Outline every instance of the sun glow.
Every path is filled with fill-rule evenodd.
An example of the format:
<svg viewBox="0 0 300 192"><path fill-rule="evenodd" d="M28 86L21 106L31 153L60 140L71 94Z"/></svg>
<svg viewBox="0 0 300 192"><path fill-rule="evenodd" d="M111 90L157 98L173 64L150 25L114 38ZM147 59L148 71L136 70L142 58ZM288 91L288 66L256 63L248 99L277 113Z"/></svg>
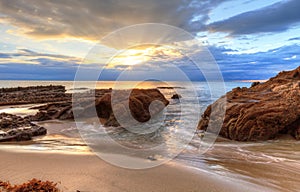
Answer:
<svg viewBox="0 0 300 192"><path fill-rule="evenodd" d="M151 60L154 61L160 61L172 59L176 58L180 58L182 55L180 52L169 46L144 45L142 46L134 47L130 49L128 49L124 51L120 54L114 57L109 63L107 67L108 68L114 68L120 66L126 66L130 67L136 65L142 64L147 62Z"/></svg>

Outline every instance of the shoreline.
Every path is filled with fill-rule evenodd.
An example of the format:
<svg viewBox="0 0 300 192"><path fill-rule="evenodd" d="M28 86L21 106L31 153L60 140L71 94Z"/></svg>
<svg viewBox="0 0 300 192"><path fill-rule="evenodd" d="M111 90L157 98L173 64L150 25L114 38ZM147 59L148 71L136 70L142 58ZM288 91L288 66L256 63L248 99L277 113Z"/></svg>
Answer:
<svg viewBox="0 0 300 192"><path fill-rule="evenodd" d="M225 179L212 173L182 166L175 162L168 163L154 168L143 170L132 170L121 168L111 165L92 154L77 155L71 154L19 152L13 152L0 149L1 153L0 178L4 181L9 181L12 183L21 183L34 178L45 180L50 180L59 183L59 186L62 191L101 191L106 192L110 191L151 192L149 191L163 192L174 191L172 192L193 191L214 191L218 192L237 191L242 187L244 191L253 191L258 189L268 191L268 188L259 188L260 186L248 183L245 185L240 179L238 183L229 178Z"/></svg>
<svg viewBox="0 0 300 192"><path fill-rule="evenodd" d="M33 141L23 142L12 142L3 144L0 149L1 165L0 180L16 184L25 182L34 178L61 183L58 185L62 191L110 191L149 192L156 191L160 192L177 191L203 192L210 191L245 191L284 191L291 192L298 188L299 181L295 175L294 168L299 167L298 161L299 142L291 140L284 136L288 140L274 140L265 142L241 143L237 145L235 141L228 141L217 143L207 156L198 156L192 150L178 158L157 167L143 170L132 170L116 167L102 160L97 156L85 145L78 141L81 137L73 120L50 119L41 121L32 120L32 122L48 130L47 136L35 137ZM17 105L1 106L0 111L10 110L9 112L19 116L24 116L30 113L33 115L37 112L37 108L30 108L41 104L28 104L24 105ZM117 154L123 154L122 151L117 151L111 143L103 142L99 147L108 157ZM126 157L131 157L135 166L138 157L125 153ZM167 88L164 92L170 99L171 93ZM148 161L150 156L142 154L143 160ZM128 134L120 134L118 138L125 136L130 138ZM118 160L124 162L124 158L119 155ZM120 143L128 141L120 139ZM161 160L153 158L156 162Z"/></svg>

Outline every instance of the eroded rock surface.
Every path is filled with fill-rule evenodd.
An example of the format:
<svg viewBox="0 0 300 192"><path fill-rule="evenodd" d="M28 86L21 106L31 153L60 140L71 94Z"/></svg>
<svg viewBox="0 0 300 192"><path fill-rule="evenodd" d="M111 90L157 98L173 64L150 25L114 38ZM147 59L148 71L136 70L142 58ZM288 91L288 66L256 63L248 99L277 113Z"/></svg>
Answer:
<svg viewBox="0 0 300 192"><path fill-rule="evenodd" d="M71 101L72 96L70 93L66 93L65 87L63 86L54 86L50 85L48 86L35 86L27 87L5 88L1 88L0 91L0 106L7 105L31 104L38 103L56 102L59 101Z"/></svg>
<svg viewBox="0 0 300 192"><path fill-rule="evenodd" d="M46 105L34 108L39 110L38 114L28 117L33 121L40 121L56 119L64 120L73 119L75 114L77 118L82 118L95 117L96 114L106 126L119 126L118 118L124 119L124 120L129 122L132 116L137 122L146 122L154 115L162 111L169 103L169 102L158 89L133 89L131 93L130 90L115 90L113 93L114 96L113 101L114 111L111 103L112 89L104 89L100 90L96 90L96 97L90 94L80 93L75 97L76 103L67 102L51 103ZM129 107L130 111L127 110Z"/></svg>
<svg viewBox="0 0 300 192"><path fill-rule="evenodd" d="M23 141L30 140L35 136L45 135L47 134L47 130L43 127L41 127L33 123L28 119L24 118L18 116L5 113L1 113L0 116L0 142L17 141Z"/></svg>
<svg viewBox="0 0 300 192"><path fill-rule="evenodd" d="M30 108L33 109L38 109L39 111L37 114L30 116L27 117L32 121L41 121L57 119L62 120L73 119L72 107L72 103L70 102L61 102L59 103L51 103L44 105L36 107Z"/></svg>
<svg viewBox="0 0 300 192"><path fill-rule="evenodd" d="M272 139L281 134L292 134L296 139L300 139L300 66L298 68L292 71L282 72L264 83L255 83L249 88L236 88L229 92L207 108L199 122L198 129L214 132L219 132L213 125L220 125L221 129L219 133L222 136L233 140L244 141L267 140ZM225 117L223 123L222 120L223 116L217 114L223 114L222 109L226 109Z"/></svg>
<svg viewBox="0 0 300 192"><path fill-rule="evenodd" d="M111 91L111 89L98 89L93 92L89 92L73 93L77 95L73 98L75 102L74 105L72 104L71 97L69 100L62 102L55 102L49 103L41 106L30 108L33 109L38 109L39 111L36 115L28 116L29 119L33 121L41 121L58 119L61 120L73 120L74 118L73 107L74 106L77 111L76 115L78 116L87 117L91 116L86 109L90 107L91 106L95 106L95 98L101 98L104 94L112 92Z"/></svg>
<svg viewBox="0 0 300 192"><path fill-rule="evenodd" d="M128 121L125 123L130 123L130 119L134 119L139 122L147 122L153 115L157 114L163 110L165 106L166 106L170 103L158 89L133 89L131 94L129 90L122 90L114 91L112 100L112 93L108 93L96 101L96 111L98 116L106 126L120 126L118 120L122 120ZM129 101L127 100L129 96ZM113 100L113 102L110 101Z"/></svg>

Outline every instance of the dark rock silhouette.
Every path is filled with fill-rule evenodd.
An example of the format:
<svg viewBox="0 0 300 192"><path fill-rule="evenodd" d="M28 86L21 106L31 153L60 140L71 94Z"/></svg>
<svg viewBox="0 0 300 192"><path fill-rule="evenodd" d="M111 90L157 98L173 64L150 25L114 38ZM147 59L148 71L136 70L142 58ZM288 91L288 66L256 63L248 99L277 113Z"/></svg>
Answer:
<svg viewBox="0 0 300 192"><path fill-rule="evenodd" d="M182 98L182 96L178 94L173 94L175 95L172 95L171 99L178 99Z"/></svg>
<svg viewBox="0 0 300 192"><path fill-rule="evenodd" d="M260 82L254 82L251 84L251 88L252 87L256 86L260 84Z"/></svg>

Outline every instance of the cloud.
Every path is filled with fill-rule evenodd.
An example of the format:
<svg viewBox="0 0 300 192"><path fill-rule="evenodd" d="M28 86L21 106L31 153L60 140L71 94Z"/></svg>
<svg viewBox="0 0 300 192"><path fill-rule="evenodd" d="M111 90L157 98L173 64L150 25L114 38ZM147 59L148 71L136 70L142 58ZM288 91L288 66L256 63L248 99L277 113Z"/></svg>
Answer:
<svg viewBox="0 0 300 192"><path fill-rule="evenodd" d="M26 49L18 49L17 52L7 53L0 53L0 64L3 63L9 64L10 63L21 63L26 64L30 63L31 64L46 65L53 66L55 62L56 64L54 65L69 63L74 63L79 64L81 61L81 59L74 57L67 56L63 55L53 54L43 53L39 53Z"/></svg>
<svg viewBox="0 0 300 192"><path fill-rule="evenodd" d="M70 80L74 79L77 68L80 64L80 60L76 58L62 55L52 54L39 53L26 49L20 49L16 52L8 53L0 53L0 80Z"/></svg>
<svg viewBox="0 0 300 192"><path fill-rule="evenodd" d="M0 53L0 58L6 58L4 59L8 58L11 58L11 55L9 54L4 53Z"/></svg>
<svg viewBox="0 0 300 192"><path fill-rule="evenodd" d="M24 1L16 0L0 0L0 22L7 22L15 26L19 27L18 31L37 38L52 38L68 36L98 40L108 33L125 26L143 23L162 23L176 26L191 31L197 31L203 27L203 23L208 19L208 12L214 7L225 1L219 0L205 0L201 1L195 0L174 0L170 1L154 0L76 0L51 1L47 0L43 1L35 0L28 0Z"/></svg>
<svg viewBox="0 0 300 192"><path fill-rule="evenodd" d="M224 77L227 80L257 79L268 79L276 74L281 71L286 70L291 70L297 68L300 64L300 60L299 56L300 50L300 45L291 45L289 46L285 46L275 49L270 50L267 52L260 52L249 54L229 54L226 52L234 52L234 50L227 49L220 47L210 47L210 49L220 67ZM289 60L285 60L285 58L293 58Z"/></svg>
<svg viewBox="0 0 300 192"><path fill-rule="evenodd" d="M291 38L287 40L289 41L299 41L300 39L300 37L294 37L296 38Z"/></svg>
<svg viewBox="0 0 300 192"><path fill-rule="evenodd" d="M13 79L18 80L74 80L75 75L79 66L82 74L78 80L95 80L98 76L101 68L106 65L97 63L80 65L81 62L75 58L61 55L39 53L25 49L21 49L16 52L10 53L0 53L0 80L7 80ZM300 45L290 45L271 50L267 52L261 52L249 54L230 54L236 51L228 48L212 46L208 47L219 66L225 80L262 79L267 79L275 75L280 71L293 69L300 66ZM179 69L189 77L193 81L205 80L203 75L215 74L215 71L210 71L203 67L200 71L195 64L187 57L177 58L166 60L162 56L162 59L156 58L145 63L133 66L121 66L113 68L103 68L99 80L116 80L121 73L127 73L124 78L128 80L142 80L147 77L165 80L180 80L181 76L176 74L176 70ZM203 54L195 52L193 56L202 58ZM203 68L206 71L201 71Z"/></svg>
<svg viewBox="0 0 300 192"><path fill-rule="evenodd" d="M0 64L0 80L70 80L74 79L74 77L76 72L76 68L61 67L57 68L49 67L45 67L40 65L30 64L11 63L7 64Z"/></svg>
<svg viewBox="0 0 300 192"><path fill-rule="evenodd" d="M228 32L232 35L240 35L258 33L275 32L279 32L286 31L294 25L300 23L300 16L299 12L300 8L300 1L296 0L288 0L283 2L272 4L274 5L269 6L256 10L240 14L232 17L228 19L216 22L209 25L206 27L211 31L215 31Z"/></svg>

